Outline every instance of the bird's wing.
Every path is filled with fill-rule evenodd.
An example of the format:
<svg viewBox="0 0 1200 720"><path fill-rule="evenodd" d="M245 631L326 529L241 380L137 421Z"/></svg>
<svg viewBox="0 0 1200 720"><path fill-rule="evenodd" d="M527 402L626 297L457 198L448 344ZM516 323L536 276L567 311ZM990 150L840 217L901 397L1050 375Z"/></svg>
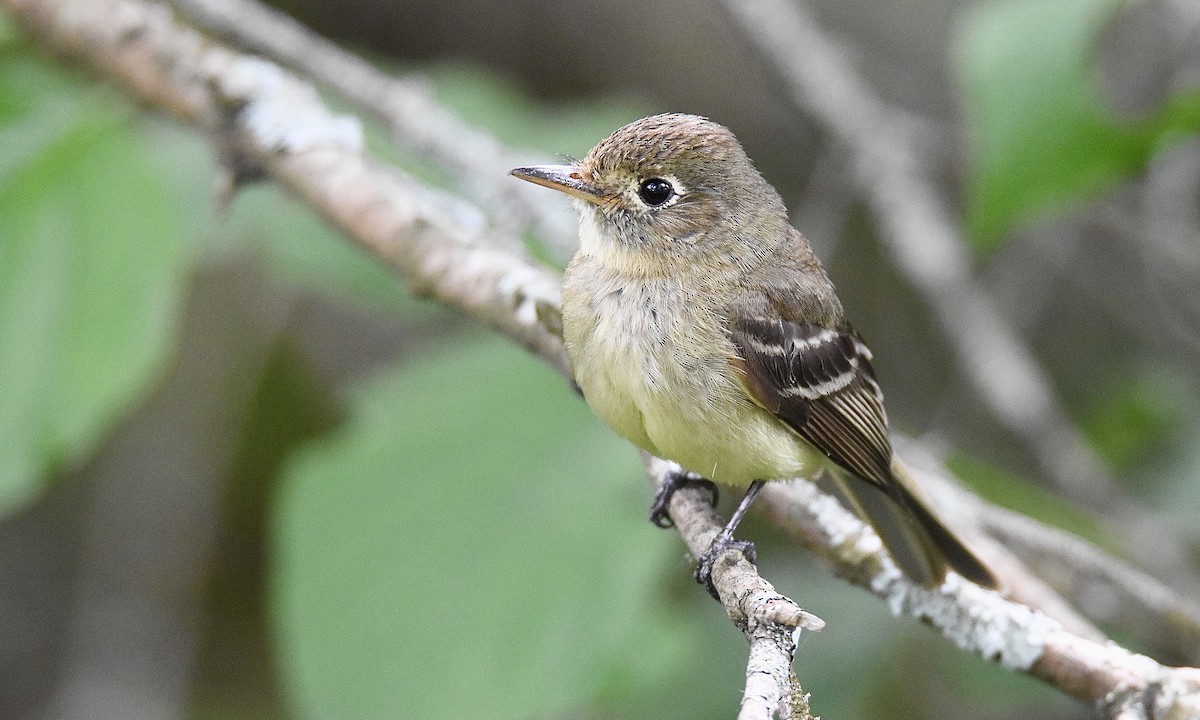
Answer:
<svg viewBox="0 0 1200 720"><path fill-rule="evenodd" d="M892 454L882 396L870 364L871 352L849 326L835 329L777 318L751 317L737 321L730 334L740 356L734 361L747 393L835 463L893 496L896 492L890 469Z"/></svg>

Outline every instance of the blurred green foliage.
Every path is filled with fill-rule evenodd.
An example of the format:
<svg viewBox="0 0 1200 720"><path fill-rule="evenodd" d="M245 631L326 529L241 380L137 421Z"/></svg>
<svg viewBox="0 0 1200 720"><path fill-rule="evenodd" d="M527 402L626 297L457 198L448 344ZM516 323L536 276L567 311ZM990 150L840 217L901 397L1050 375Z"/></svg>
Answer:
<svg viewBox="0 0 1200 720"><path fill-rule="evenodd" d="M955 58L964 98L971 157L966 222L970 237L983 249L993 249L1014 226L1100 192L1142 167L1164 139L1179 133L1200 131L1200 88L1171 97L1149 119L1125 122L1114 117L1101 101L1095 59L1098 38L1108 22L1129 2L1125 0L995 0L971 6L959 28Z"/></svg>
<svg viewBox="0 0 1200 720"><path fill-rule="evenodd" d="M429 348L412 365L384 373L356 390L348 424L304 453L287 471L277 511L275 605L285 668L307 717L379 718L439 716L450 697L457 712L472 717L543 717L585 706L610 678L621 678L625 693L656 682L685 656L694 637L652 602L665 553L674 552L630 506L644 480L636 456L622 440L600 430L587 408L549 369L500 338L478 335Z"/></svg>
<svg viewBox="0 0 1200 720"><path fill-rule="evenodd" d="M0 437L5 438L5 452L0 453L0 513L10 512L28 502L51 472L80 461L134 404L167 360L193 246L184 232L184 214L176 198L167 192L147 157L152 151L129 131L138 125L129 108L110 93L81 85L68 73L12 46L0 53L0 399Z"/></svg>
<svg viewBox="0 0 1200 720"><path fill-rule="evenodd" d="M188 133L135 114L126 100L31 53L0 18L0 438L0 513L14 514L67 469L82 462L151 391L170 362L185 294L197 270L229 257L256 264L277 285L424 330L413 350L354 387L336 422L298 393L284 412L261 414L247 431L247 466L259 447L273 476L263 494L231 492L231 502L262 503L269 514L269 653L283 680L287 707L266 707L260 716L313 718L438 717L727 717L736 705L744 659L743 641L692 582L678 542L644 522L647 490L633 449L602 428L559 378L502 339L445 325L443 310L408 297L390 272L334 236L322 223L269 186L244 188L225 217L216 216L208 189L215 171L209 150ZM976 156L969 216L974 236L987 243L1030 215L1104 185L1137 167L1169 128L1186 127L1192 106L1174 105L1143 126L1129 127L1108 119L1094 98L1087 58L1099 27L1121 4L1106 0L1017 1L983 6L964 24L959 53ZM798 588L831 628L804 641L797 667L816 695L814 709L835 716L897 716L921 706L944 671L982 710L962 717L1000 717L1066 700L955 652L926 632L896 626L875 600L851 590L765 540L762 557L783 591ZM440 99L507 142L547 153L580 155L615 126L653 109L630 97L541 106L486 72L460 65L422 67ZM1096 410L1091 434L1117 464L1137 459L1169 419L1159 402L1133 386ZM964 456L952 464L1006 504L1094 537L1086 519L1022 481ZM938 669L911 683L903 657L916 651ZM211 697L198 715L228 718L219 697ZM272 453L303 441L303 449L282 460ZM382 130L369 129L375 145L386 144Z"/></svg>

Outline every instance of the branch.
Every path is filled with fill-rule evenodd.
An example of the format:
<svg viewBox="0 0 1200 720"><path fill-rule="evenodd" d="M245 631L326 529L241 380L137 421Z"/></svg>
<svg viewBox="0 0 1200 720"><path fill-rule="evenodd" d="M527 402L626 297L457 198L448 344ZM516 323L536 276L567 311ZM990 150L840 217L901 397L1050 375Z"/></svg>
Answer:
<svg viewBox="0 0 1200 720"><path fill-rule="evenodd" d="M769 720L777 711L783 718L810 719L807 700L792 669L792 662L801 630L820 631L825 625L823 620L805 611L791 600L777 593L740 551L729 550L714 564L712 579L726 613L750 643L747 678L739 720ZM709 548L713 540L723 530L724 522L713 509L702 491L685 487L672 495L669 516L694 557L698 557ZM679 465L642 453L652 485L657 489L670 472L681 470Z"/></svg>
<svg viewBox="0 0 1200 720"><path fill-rule="evenodd" d="M901 438L897 445L910 468L919 475L922 484L939 502L943 515L969 527L983 529L1029 565L1056 590L1091 617L1134 632L1167 651L1196 663L1200 656L1200 606L1140 570L1073 535L997 505L991 504L968 492L947 476L940 460L926 448ZM1078 633L1095 638L1103 638L1094 629L1090 632L1064 611L1074 614L1073 607L1046 606L1046 598L1023 578L1010 589L1010 596L1042 609ZM989 556L989 563L996 564L997 560Z"/></svg>
<svg viewBox="0 0 1200 720"><path fill-rule="evenodd" d="M433 297L491 326L537 354L565 376L567 363L557 328L560 291L558 275L512 250L520 244L491 227L478 208L363 157L361 130L356 119L334 115L322 105L314 90L270 63L225 49L176 21L165 6L130 0L101 0L96 2L4 0L3 4L21 24L55 50L119 82L144 103L166 111L218 137L227 151L263 170L357 244L403 276L414 294Z"/></svg>
<svg viewBox="0 0 1200 720"><path fill-rule="evenodd" d="M357 123L324 109L312 89L268 63L219 47L176 21L164 7L135 0L0 0L15 21L44 45L99 72L146 103L220 137L234 155L249 162L308 203L348 237L402 274L415 292L434 297L499 330L566 374L565 357L557 331L558 278L522 255L472 205L429 188L363 157ZM806 541L840 573L885 599L893 611L923 617L964 648L1040 678L1074 696L1104 708L1110 717L1164 717L1193 711L1200 702L1198 670L1164 668L1152 660L1072 634L1044 615L954 578L933 593L910 585L891 563L874 533L808 482L771 485L763 506L782 524L801 529ZM797 628L815 629L821 622L779 594L734 552L717 565L713 577L728 614L752 641L743 716L763 718L774 709L803 718L807 706L790 667ZM703 502L681 491L672 503L672 515L693 552L704 549L722 523ZM661 474L667 464L652 460L653 475Z"/></svg>
<svg viewBox="0 0 1200 720"><path fill-rule="evenodd" d="M803 479L788 484L774 483L763 489L765 515L831 564L835 573L884 599L894 615L908 615L925 621L962 649L998 662L1001 666L1036 677L1078 699L1094 705L1108 717L1125 720L1173 717L1196 717L1194 709L1200 707L1200 669L1169 668L1110 643L1087 639L1064 629L1056 620L951 575L943 586L931 592L907 580L883 550L877 535L842 505Z"/></svg>
<svg viewBox="0 0 1200 720"><path fill-rule="evenodd" d="M1025 560L1042 571L1039 575L1049 578L1056 589L1093 617L1137 633L1156 645L1191 662L1200 661L1200 607L1151 576L1059 529L1046 526L1028 517L994 505L979 503L979 524Z"/></svg>
<svg viewBox="0 0 1200 720"><path fill-rule="evenodd" d="M575 247L576 223L563 204L547 203L540 190L528 184L494 182L516 166L530 164L529 154L518 155L501 146L490 134L472 127L436 100L423 80L390 77L274 8L244 0L170 0L172 4L206 31L288 67L331 88L347 100L379 119L389 128L396 143L449 170L463 193L479 202L498 225L516 236L531 224L544 241L567 259Z"/></svg>
<svg viewBox="0 0 1200 720"><path fill-rule="evenodd" d="M821 32L800 3L789 0L725 0L726 8L784 79L797 106L813 114L850 153L857 181L876 217L897 267L927 302L957 352L959 363L994 417L1025 444L1055 487L1075 502L1103 515L1111 532L1122 538L1141 563L1180 584L1184 590L1200 592L1187 545L1169 532L1158 519L1123 494L1062 407L1046 373L986 292L974 282L962 240L924 163L924 138L937 137L925 121L880 99L855 72L849 54Z"/></svg>

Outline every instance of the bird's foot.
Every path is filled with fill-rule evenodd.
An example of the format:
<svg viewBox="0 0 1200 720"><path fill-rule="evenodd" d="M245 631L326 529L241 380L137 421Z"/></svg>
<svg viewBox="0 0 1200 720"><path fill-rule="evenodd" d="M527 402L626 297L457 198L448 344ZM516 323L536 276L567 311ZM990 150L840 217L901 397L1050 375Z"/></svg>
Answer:
<svg viewBox="0 0 1200 720"><path fill-rule="evenodd" d="M696 581L704 587L712 597L720 602L720 598L712 581L712 573L715 563L729 550L736 550L741 552L752 565L756 559L756 549L753 542L735 540L731 532L723 531L713 541L709 548L698 558L698 562L693 575Z"/></svg>
<svg viewBox="0 0 1200 720"><path fill-rule="evenodd" d="M671 499L676 491L687 486L697 486L707 490L711 495L711 505L716 506L719 495L717 487L713 482L694 473L680 471L669 473L659 488L652 503L650 511L650 521L657 526L664 529L673 527L673 523L669 515L669 506Z"/></svg>

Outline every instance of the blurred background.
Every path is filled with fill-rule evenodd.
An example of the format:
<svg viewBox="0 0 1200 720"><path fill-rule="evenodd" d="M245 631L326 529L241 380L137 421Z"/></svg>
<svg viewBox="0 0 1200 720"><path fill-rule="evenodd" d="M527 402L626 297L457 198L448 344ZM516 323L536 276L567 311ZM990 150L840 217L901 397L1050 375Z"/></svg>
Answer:
<svg viewBox="0 0 1200 720"><path fill-rule="evenodd" d="M730 718L743 686L745 641L693 581L682 543L645 522L650 492L634 450L602 426L556 374L509 342L434 304L410 298L392 274L339 239L305 208L267 183L244 187L225 209L215 201L216 159L206 140L43 53L0 13L0 497L0 718L164 718ZM581 154L618 125L657 111L697 112L731 126L824 260L850 315L873 347L893 426L944 453L952 469L981 495L1078 533L1178 587L1194 587L1200 522L1200 14L1191 2L1096 0L813 0L797 6L899 123L920 120L919 162L967 249L971 281L1040 366L1054 411L1081 443L1062 447L1104 476L1064 482L1037 439L1015 430L973 379L957 342L890 243L854 147L796 95L752 28L721 2L293 0L278 7L393 74L419 79L439 101L531 163ZM816 713L829 718L1085 718L1093 712L1032 681L960 652L913 620L900 620L752 518L743 532L758 541L763 574L830 625L802 639L795 666ZM453 190L442 167L367 122L373 152ZM1128 646L1174 664L1198 662L1162 630L1104 625ZM1154 567L1153 539L1117 531L1131 506L1169 537L1174 560ZM555 264L571 239L529 237L531 249ZM1011 372L1012 357L982 355L998 375ZM1116 616L1101 593L1090 597L1101 620Z"/></svg>

